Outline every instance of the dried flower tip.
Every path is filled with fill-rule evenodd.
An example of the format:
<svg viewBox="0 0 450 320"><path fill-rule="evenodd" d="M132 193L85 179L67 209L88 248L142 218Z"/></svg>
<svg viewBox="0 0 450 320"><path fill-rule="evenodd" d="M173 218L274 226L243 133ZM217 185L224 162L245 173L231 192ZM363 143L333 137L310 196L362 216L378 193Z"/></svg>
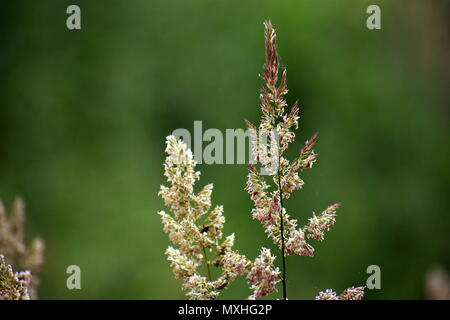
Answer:
<svg viewBox="0 0 450 320"><path fill-rule="evenodd" d="M276 90L275 88L278 78L279 63L278 60L276 38L276 33L272 26L271 22L264 22L265 30L265 38L266 60L264 66L264 80L269 90L274 94Z"/></svg>

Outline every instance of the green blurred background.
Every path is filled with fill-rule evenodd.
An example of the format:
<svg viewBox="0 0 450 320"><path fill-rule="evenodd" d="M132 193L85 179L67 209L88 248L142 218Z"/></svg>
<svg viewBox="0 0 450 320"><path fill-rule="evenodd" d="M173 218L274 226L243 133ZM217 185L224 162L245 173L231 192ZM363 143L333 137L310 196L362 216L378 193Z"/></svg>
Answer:
<svg viewBox="0 0 450 320"><path fill-rule="evenodd" d="M40 299L184 299L179 280L175 280L163 253L169 243L156 212L165 208L156 193L163 182L164 138L176 128L192 129L194 120L203 120L203 128L244 128L243 118L256 121L260 115L258 96L264 53L262 21L270 18L278 31L281 62L288 67L289 102L301 99L301 125L295 148L316 131L320 132L318 144L319 159L314 169L304 173L305 187L287 202L288 211L302 221L336 200L344 203L336 225L316 247L316 258L288 257L289 299L312 299L320 289L333 288L339 292L349 285L365 285L367 265L377 264L382 269L381 290L367 291L367 299L424 299L424 274L436 263L450 269L449 73L449 0L360 1L263 0L119 1L43 1L1 0L0 11L0 196L9 208L15 195L21 195L27 201L28 237L39 235L47 241L46 262L41 280ZM258 222L250 219L252 204L244 189L247 169L245 165L199 165L202 175L200 184L214 183L213 204L223 204L227 220L225 234L236 232L236 248L253 259L261 246L273 247ZM69 31L66 27L66 7L72 3L82 7L82 31ZM372 32L366 28L366 7L371 4L381 5L382 30ZM66 266L78 264L82 271L82 289L71 291L66 288ZM242 279L223 293L222 298L242 298L251 294Z"/></svg>

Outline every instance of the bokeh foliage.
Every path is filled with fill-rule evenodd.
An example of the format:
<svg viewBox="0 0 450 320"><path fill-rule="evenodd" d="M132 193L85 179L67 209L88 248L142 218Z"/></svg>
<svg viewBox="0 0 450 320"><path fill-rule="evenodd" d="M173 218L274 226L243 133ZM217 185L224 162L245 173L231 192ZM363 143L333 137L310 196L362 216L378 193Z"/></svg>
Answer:
<svg viewBox="0 0 450 320"><path fill-rule="evenodd" d="M281 0L101 1L38 1L13 0L0 2L0 196L8 206L16 193L26 198L29 236L41 235L47 242L46 262L41 280L40 298L163 299L184 298L179 282L174 279L163 253L168 243L156 212L164 207L156 192L163 181L164 137L177 128L192 129L194 120L203 120L203 128L244 128L243 118L254 120L260 116L258 101L263 54L263 20L271 19L278 31L281 62L288 67L289 102L301 99L301 122L297 145L319 130L317 166L304 174L305 188L286 203L289 213L303 220L336 200L343 203L337 223L325 242L316 246L316 258L289 257L287 273L290 299L312 299L318 291L331 287L338 291L350 285L365 284L367 265L378 264L382 271L382 290L367 292L368 299L423 298L424 275L430 266L440 263L450 269L450 207L448 58L449 48L449 2L445 0L421 1L397 1ZM214 182L213 203L224 205L227 220L225 234L236 232L236 247L254 259L260 246L271 246L258 222L250 220L251 201L244 190L246 165L200 165L202 184ZM79 4L82 11L82 31L70 31L65 28L66 8L70 4ZM365 26L367 5L378 4L382 7L382 31L369 31ZM82 267L82 291L67 291L65 270L72 263ZM246 297L249 293L242 281L228 290L222 297Z"/></svg>

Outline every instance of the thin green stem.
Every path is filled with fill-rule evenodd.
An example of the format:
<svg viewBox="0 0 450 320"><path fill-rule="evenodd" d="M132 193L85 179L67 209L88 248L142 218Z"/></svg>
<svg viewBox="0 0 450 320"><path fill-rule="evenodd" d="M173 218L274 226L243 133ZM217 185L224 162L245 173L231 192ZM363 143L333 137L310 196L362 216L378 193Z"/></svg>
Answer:
<svg viewBox="0 0 450 320"><path fill-rule="evenodd" d="M280 217L281 223L280 221L281 243L282 265L282 276L283 296L283 300L287 300L286 276L286 269L285 248L284 232L283 203L283 197L282 193L281 180L280 175L281 177L280 166L280 155L278 155L278 173L277 171L278 179L278 185L280 200Z"/></svg>
<svg viewBox="0 0 450 320"><path fill-rule="evenodd" d="M210 264L207 258L206 250L204 246L202 245L201 245L203 252L204 259L207 267L208 275L209 282L213 281L212 280L211 272L210 268Z"/></svg>

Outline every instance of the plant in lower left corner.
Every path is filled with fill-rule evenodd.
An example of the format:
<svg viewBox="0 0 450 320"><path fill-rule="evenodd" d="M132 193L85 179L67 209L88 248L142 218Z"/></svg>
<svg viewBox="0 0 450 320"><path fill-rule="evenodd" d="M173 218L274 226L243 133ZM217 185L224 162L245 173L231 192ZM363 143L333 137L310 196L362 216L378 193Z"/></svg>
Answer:
<svg viewBox="0 0 450 320"><path fill-rule="evenodd" d="M38 275L42 267L44 260L43 256L44 248L44 241L40 238L34 238L29 246L26 245L24 240L25 232L25 208L24 203L20 198L16 198L13 203L11 211L8 216L0 199L0 300L20 300L37 299L37 288L39 284L39 280ZM12 270L26 270L19 272Z"/></svg>

